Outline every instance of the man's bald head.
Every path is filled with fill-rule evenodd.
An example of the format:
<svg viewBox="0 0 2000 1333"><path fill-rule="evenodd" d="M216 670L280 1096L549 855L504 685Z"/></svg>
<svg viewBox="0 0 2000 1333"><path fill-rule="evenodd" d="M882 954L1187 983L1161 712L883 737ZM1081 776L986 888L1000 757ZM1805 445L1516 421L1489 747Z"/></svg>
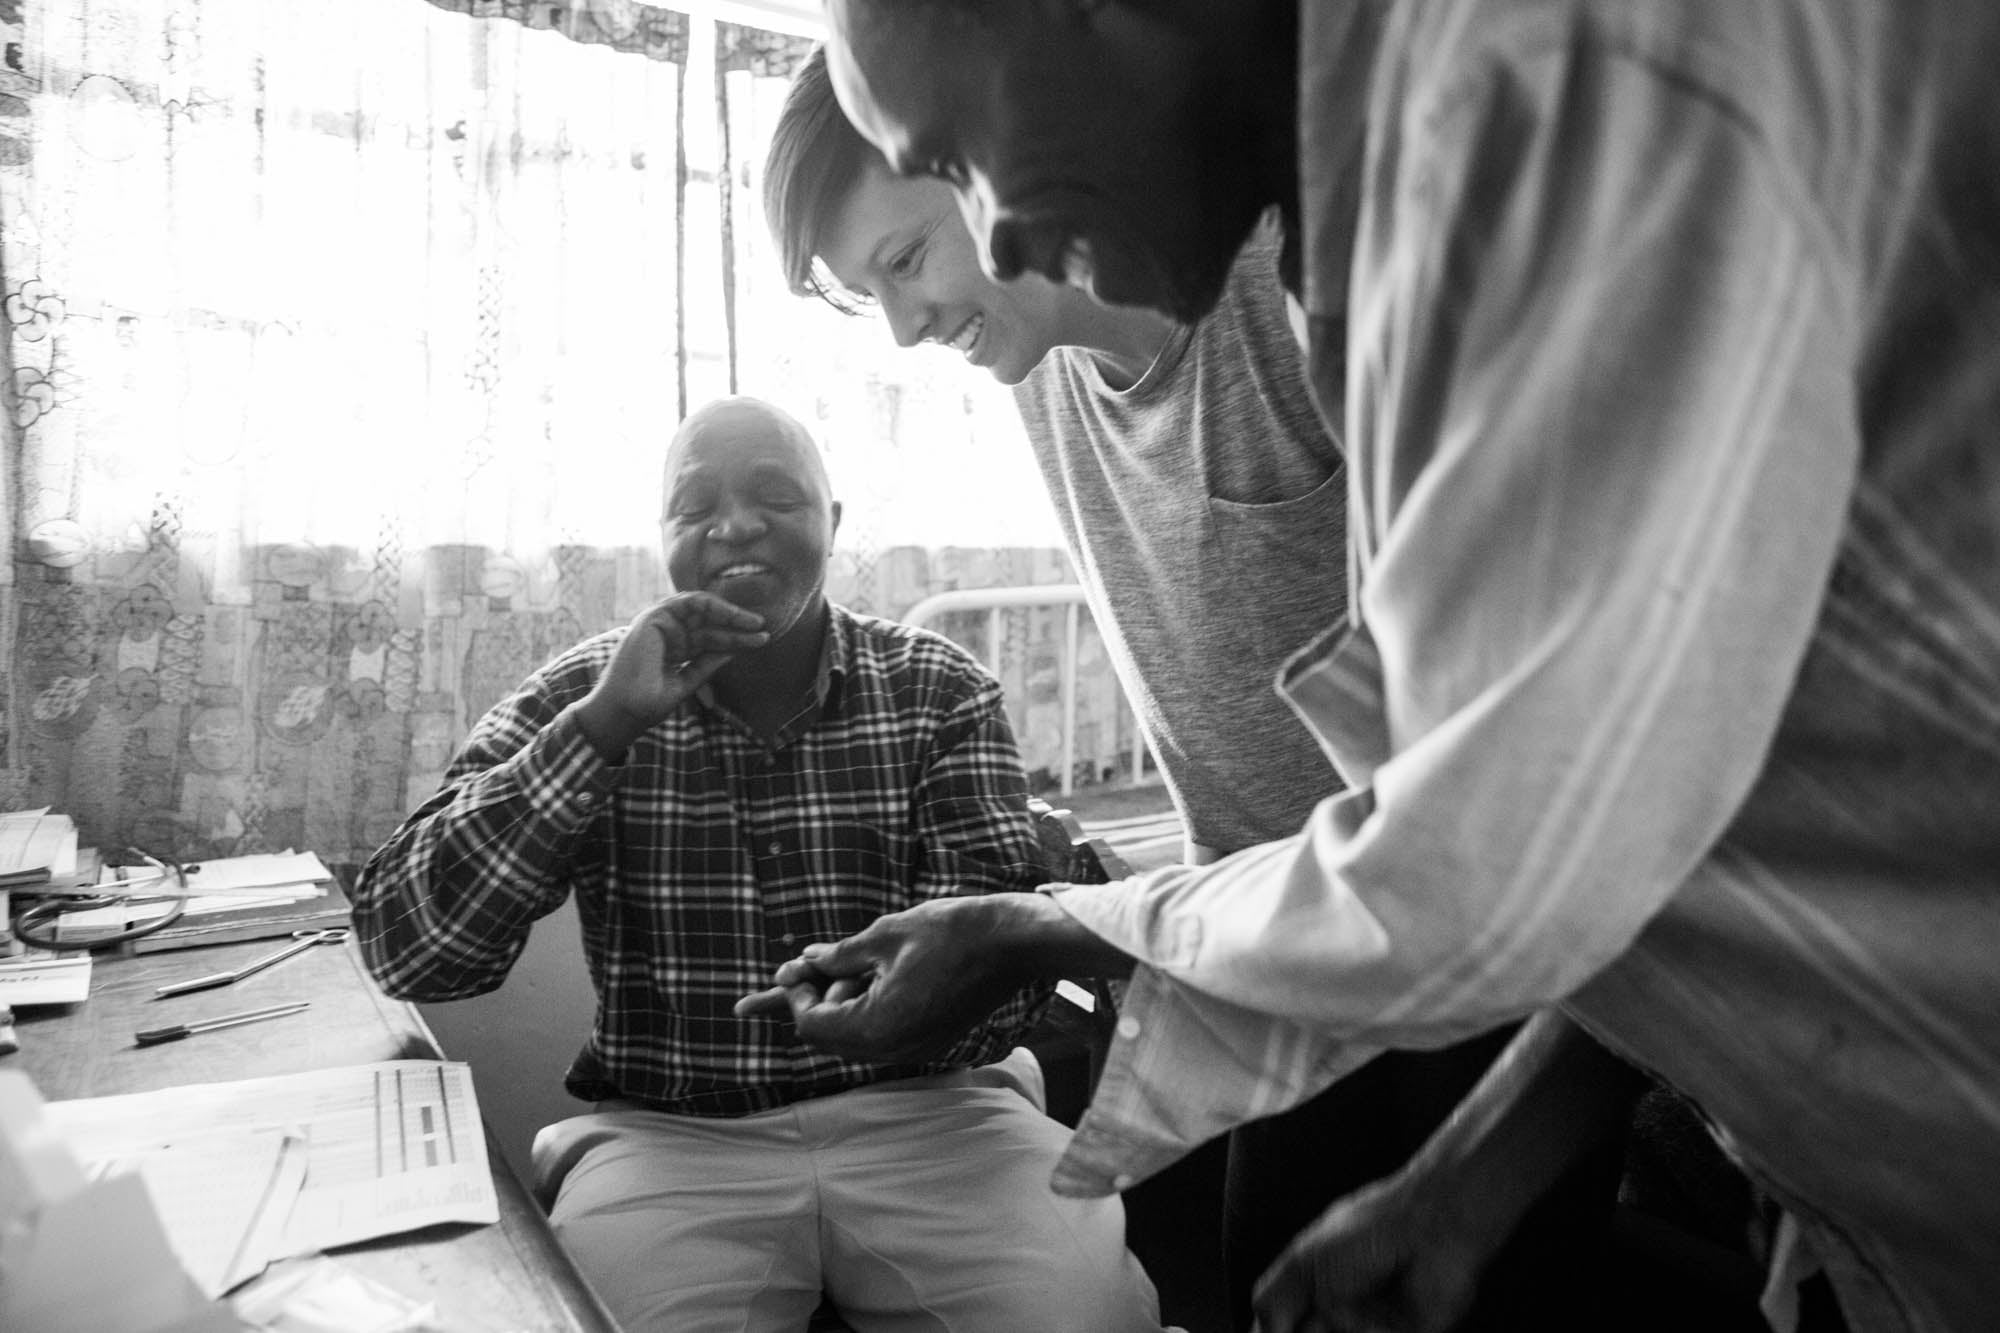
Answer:
<svg viewBox="0 0 2000 1333"><path fill-rule="evenodd" d="M793 416L772 403L746 395L716 399L695 409L682 422L670 442L665 462L667 486L670 491L676 465L691 443L700 442L706 447L726 449L733 443L755 442L788 446L797 454L801 472L811 478L820 491L830 494L830 486L821 454L808 429Z"/></svg>

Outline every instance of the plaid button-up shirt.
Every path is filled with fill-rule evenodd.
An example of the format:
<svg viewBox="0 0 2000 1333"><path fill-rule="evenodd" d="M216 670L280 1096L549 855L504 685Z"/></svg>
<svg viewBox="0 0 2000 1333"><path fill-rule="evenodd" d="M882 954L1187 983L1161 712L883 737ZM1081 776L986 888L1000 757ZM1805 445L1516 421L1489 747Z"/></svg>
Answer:
<svg viewBox="0 0 2000 1333"><path fill-rule="evenodd" d="M1045 993L1025 991L931 1065L852 1063L800 1046L787 1022L735 1017L730 1007L808 943L851 935L877 917L933 897L1031 889L1043 879L1017 751L996 682L959 648L935 634L833 608L811 706L768 743L706 691L634 743L619 766L599 759L569 712L594 686L626 630L586 640L548 664L480 720L435 793L370 860L356 884L354 922L368 966L390 995L433 1002L494 990L524 947L531 925L574 891L599 1006L594 1028L568 1074L569 1090L590 1101L623 1095L684 1114L741 1115L879 1080L976 1065L999 1058L1038 1014Z"/></svg>

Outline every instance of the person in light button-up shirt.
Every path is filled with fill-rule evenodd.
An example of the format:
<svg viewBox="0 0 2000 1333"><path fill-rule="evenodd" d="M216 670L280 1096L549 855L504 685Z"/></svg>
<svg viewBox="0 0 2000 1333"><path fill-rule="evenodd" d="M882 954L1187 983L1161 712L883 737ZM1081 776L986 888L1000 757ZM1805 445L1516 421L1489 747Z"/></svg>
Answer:
<svg viewBox="0 0 2000 1333"><path fill-rule="evenodd" d="M1122 1037L1056 1183L1075 1193L1114 1189L1223 1127L1288 1106L1382 1045L1427 1046L1551 1004L1695 1099L1740 1161L1789 1212L1856 1329L1986 1327L2000 1298L2000 487L2000 11L1986 0L1753 0L1670 6L1611 0L1342 0L1129 4L957 7L834 0L832 65L843 106L894 167L952 179L997 276L1032 270L1089 283L1099 298L1199 311L1256 209L1277 202L1291 221L1293 288L1316 395L1349 440L1353 609L1288 669L1282 687L1353 783L1293 837L1227 859L984 911L927 909L786 971L807 1035L893 1044L926 959L976 940L990 964L953 969L955 983L1119 956L1136 960ZM866 992L826 978L866 965Z"/></svg>

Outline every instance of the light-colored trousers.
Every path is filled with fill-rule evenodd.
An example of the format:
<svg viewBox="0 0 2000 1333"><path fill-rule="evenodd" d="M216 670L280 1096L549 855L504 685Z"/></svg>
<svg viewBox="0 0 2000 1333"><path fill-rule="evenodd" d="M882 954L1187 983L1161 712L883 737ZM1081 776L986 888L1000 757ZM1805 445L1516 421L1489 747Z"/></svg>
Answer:
<svg viewBox="0 0 2000 1333"><path fill-rule="evenodd" d="M532 1149L535 1189L565 1245L627 1333L801 1333L824 1291L857 1333L1159 1333L1157 1292L1125 1245L1122 1201L1061 1199L1050 1191L1050 1174L1071 1133L1041 1111L1041 1076L1028 1052L1020 1051L994 1067L867 1087L740 1118L681 1117L618 1101L542 1129Z"/></svg>

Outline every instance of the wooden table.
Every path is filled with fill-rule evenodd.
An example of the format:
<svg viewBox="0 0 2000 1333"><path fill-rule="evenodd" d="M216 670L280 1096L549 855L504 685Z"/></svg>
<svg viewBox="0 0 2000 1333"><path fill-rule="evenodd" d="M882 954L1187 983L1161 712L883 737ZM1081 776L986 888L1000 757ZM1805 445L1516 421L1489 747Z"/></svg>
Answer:
<svg viewBox="0 0 2000 1333"><path fill-rule="evenodd" d="M441 1059L434 1038L413 1006L385 998L366 974L353 944L320 945L235 985L154 1001L154 987L236 966L279 947L284 941L265 940L128 957L97 956L89 1001L79 1005L16 1010L20 1052L0 1058L0 1067L27 1072L46 1101L149 1091L185 1084L236 1080L395 1059ZM434 1301L441 1326L477 1333L559 1330L563 1333L617 1333L615 1324L556 1241L545 1218L507 1164L488 1132L488 1152L501 1218L494 1226L438 1225L331 1251L341 1262L412 1298ZM139 1030L294 1001L312 1001L303 1013L193 1035L181 1041L137 1049L132 1036Z"/></svg>

